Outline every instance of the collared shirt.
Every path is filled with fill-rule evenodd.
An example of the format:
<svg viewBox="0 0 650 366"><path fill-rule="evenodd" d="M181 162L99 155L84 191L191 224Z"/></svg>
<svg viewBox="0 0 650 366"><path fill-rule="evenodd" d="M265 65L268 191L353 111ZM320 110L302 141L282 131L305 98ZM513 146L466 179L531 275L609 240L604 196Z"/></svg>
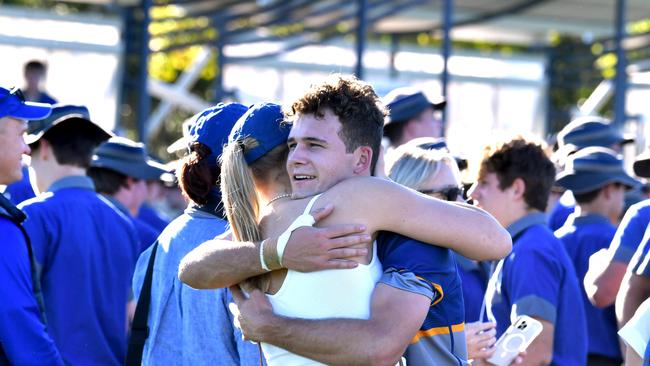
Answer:
<svg viewBox="0 0 650 366"><path fill-rule="evenodd" d="M138 256L145 250L155 242L161 232L158 231L148 224L136 217L132 216L128 209L120 202L112 196L104 195L103 197L107 199L117 209L131 221L137 232L139 237Z"/></svg>
<svg viewBox="0 0 650 366"><path fill-rule="evenodd" d="M136 259L138 239L134 228L125 216L115 210L108 202L95 192L92 181L87 176L69 176L54 182L47 192L20 204L27 216L24 226L31 239L35 258L41 269L40 273L49 331L66 363L74 365L123 365L126 352L126 306L130 290L130 281Z"/></svg>
<svg viewBox="0 0 650 366"><path fill-rule="evenodd" d="M633 205L628 209L623 218L610 245L609 250L613 252L613 261L623 262L628 265L635 252L641 243L647 228L650 223L650 200L645 200Z"/></svg>
<svg viewBox="0 0 650 366"><path fill-rule="evenodd" d="M589 354L599 355L622 360L617 332L618 328L615 314L615 310L613 305L603 309L597 308L592 305L585 291L582 279L584 278L589 268L589 257L596 252L608 246L617 230L606 217L594 214L572 217L555 234L563 243L573 263L580 286L587 322L587 327L589 339L588 346Z"/></svg>
<svg viewBox="0 0 650 366"><path fill-rule="evenodd" d="M547 227L545 215L538 213L532 213L521 218L507 228L513 239L513 248L511 253L499 262L488 284L486 295L487 314L489 318L497 322L497 337L501 336L514 320L520 315L526 315L543 319L555 325L552 365L570 366L575 365L585 365L587 357L587 334L585 317L580 294L580 289L573 266L562 244Z"/></svg>
<svg viewBox="0 0 650 366"><path fill-rule="evenodd" d="M377 237L378 256L385 272L379 282L402 290L423 295L431 299L431 305L422 326L405 352L408 365L468 365L464 325L465 319L461 284L453 253L450 249L431 245L393 233L383 232Z"/></svg>
<svg viewBox="0 0 650 366"><path fill-rule="evenodd" d="M42 320L41 312L36 300L26 238L16 222L9 218L10 214L0 205L0 233L2 233L2 242L0 246L0 299L4 299L0 304L0 365L28 365L64 365L61 357ZM0 195L4 205L10 202Z"/></svg>
<svg viewBox="0 0 650 366"><path fill-rule="evenodd" d="M234 319L228 308L232 298L228 289L206 290L193 289L179 281L177 273L181 259L198 245L223 233L227 227L227 222L206 211L190 206L184 214L173 220L160 236L154 264L148 325L150 332L143 351L142 365L187 365L191 366L219 364L224 365L259 365L259 352L257 346L250 342L244 341L240 331L233 324ZM134 295L139 298L152 249L150 246L139 258L133 280Z"/></svg>

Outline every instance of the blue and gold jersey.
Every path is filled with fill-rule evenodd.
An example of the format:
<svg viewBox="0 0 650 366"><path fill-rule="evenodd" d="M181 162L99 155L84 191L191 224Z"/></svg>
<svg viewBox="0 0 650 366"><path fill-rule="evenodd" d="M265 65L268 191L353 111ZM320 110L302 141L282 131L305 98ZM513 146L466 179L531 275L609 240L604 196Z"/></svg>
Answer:
<svg viewBox="0 0 650 366"><path fill-rule="evenodd" d="M452 250L423 243L398 234L383 232L377 237L378 255L384 270L384 274L379 282L407 291L424 295L431 299L431 306L422 326L411 342L405 353L408 365L468 365L464 328L464 305L460 279Z"/></svg>

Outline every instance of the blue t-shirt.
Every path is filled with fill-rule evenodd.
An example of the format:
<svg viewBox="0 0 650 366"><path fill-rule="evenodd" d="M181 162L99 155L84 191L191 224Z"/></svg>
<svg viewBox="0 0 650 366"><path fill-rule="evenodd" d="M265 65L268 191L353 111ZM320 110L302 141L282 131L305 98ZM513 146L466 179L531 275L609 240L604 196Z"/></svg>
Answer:
<svg viewBox="0 0 650 366"><path fill-rule="evenodd" d="M551 231L555 231L562 227L567 220L570 215L575 211L575 205L566 205L559 201L558 201L551 212L549 216L548 223Z"/></svg>
<svg viewBox="0 0 650 366"><path fill-rule="evenodd" d="M520 314L543 319L555 326L552 365L570 366L585 365L587 358L587 333L585 317L578 281L575 275L575 270L563 245L548 228L545 216L541 213L534 213L523 217L509 226L508 230L514 239L512 252L498 263L489 283L486 293L487 314L489 318L497 322L497 337L501 336Z"/></svg>
<svg viewBox="0 0 650 366"><path fill-rule="evenodd" d="M650 223L650 200L645 200L630 207L625 214L610 245L610 250L614 251L613 260L628 264L632 258L635 252L640 245L646 232L646 229Z"/></svg>
<svg viewBox="0 0 650 366"><path fill-rule="evenodd" d="M455 252L455 257L459 274L461 279L465 313L465 322L467 323L479 321L482 306L488 279L487 276L488 271L484 268L486 263L478 263L464 257Z"/></svg>
<svg viewBox="0 0 650 366"><path fill-rule="evenodd" d="M130 291L130 282L137 257L137 235L131 223L95 192L91 179L85 176L69 176L54 183L47 192L23 203L22 208L28 217L24 225L31 239L35 258L41 270L40 275L49 331L65 362L72 365L122 365L126 354L126 307Z"/></svg>
<svg viewBox="0 0 650 366"><path fill-rule="evenodd" d="M614 305L601 309L592 305L584 289L583 280L589 268L589 257L596 252L608 246L617 230L606 217L593 214L588 216L572 217L555 234L564 244L568 254L573 263L581 290L587 324L589 338L588 349L589 354L599 355L622 360L617 332L618 328L616 319Z"/></svg>
<svg viewBox="0 0 650 366"><path fill-rule="evenodd" d="M5 196L15 205L17 205L24 201L28 199L34 198L36 196L34 192L30 182L28 168L23 165L22 170L23 175L21 180L13 183L7 186L4 192Z"/></svg>
<svg viewBox="0 0 650 366"><path fill-rule="evenodd" d="M160 232L145 222L131 215L127 208L116 199L110 196L104 196L112 205L131 221L138 234L139 239L138 252L137 251L138 256L154 243L159 236Z"/></svg>
<svg viewBox="0 0 650 366"><path fill-rule="evenodd" d="M144 202L141 206L138 213L137 218L146 223L155 229L159 232L163 231L170 222L164 219L148 204Z"/></svg>
<svg viewBox="0 0 650 366"><path fill-rule="evenodd" d="M464 328L464 310L462 288L453 252L446 248L426 244L394 233L382 232L377 237L378 256L385 272L379 282L407 291L422 294L430 298L432 302L424 323L404 353L409 365L467 365L467 353Z"/></svg>
<svg viewBox="0 0 650 366"><path fill-rule="evenodd" d="M233 316L227 305L233 301L228 289L204 290L193 289L179 281L177 273L181 259L189 252L202 243L226 231L227 222L201 209L190 207L167 227L159 237L154 266L151 291L151 302L148 320L148 325L150 332L143 351L142 365L206 365L211 364L253 366L259 366L259 351L256 345L244 340L240 331L233 324ZM139 298L147 268L153 247L149 247L139 258L133 279L134 295Z"/></svg>
<svg viewBox="0 0 650 366"><path fill-rule="evenodd" d="M0 216L0 233L2 233L2 241L0 245L0 300L0 354L4 353L11 365L64 365L61 357L42 320L40 310L34 295L31 270L26 240L23 234L16 224L7 218ZM0 366L5 364L0 356ZM7 213L1 207L0 214Z"/></svg>

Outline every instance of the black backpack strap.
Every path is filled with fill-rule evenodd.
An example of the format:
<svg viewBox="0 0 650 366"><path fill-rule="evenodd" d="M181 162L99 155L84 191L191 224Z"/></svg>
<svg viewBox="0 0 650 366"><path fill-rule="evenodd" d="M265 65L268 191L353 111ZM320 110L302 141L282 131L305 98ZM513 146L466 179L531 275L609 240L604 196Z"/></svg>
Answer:
<svg viewBox="0 0 650 366"><path fill-rule="evenodd" d="M142 361L142 356L145 343L149 335L148 318L151 300L151 291L154 263L158 245L158 241L156 241L153 246L150 258L148 264L143 284L137 304L135 313L132 325L125 364L127 366L140 366Z"/></svg>

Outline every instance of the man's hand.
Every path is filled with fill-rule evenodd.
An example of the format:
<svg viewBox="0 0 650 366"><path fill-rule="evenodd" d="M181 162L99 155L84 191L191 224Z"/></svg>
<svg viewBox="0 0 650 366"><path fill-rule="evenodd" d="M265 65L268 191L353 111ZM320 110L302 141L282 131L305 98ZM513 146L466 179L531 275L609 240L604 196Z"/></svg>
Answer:
<svg viewBox="0 0 650 366"><path fill-rule="evenodd" d="M345 269L354 268L359 264L349 258L362 257L368 254L367 244L371 241L370 235L363 233L366 228L362 225L347 224L345 225L334 225L322 228L310 227L303 227L296 230L292 233L284 251L282 263L285 268L301 272L311 272L328 269ZM317 222L329 216L334 208L329 204L324 207L313 212L312 215Z"/></svg>
<svg viewBox="0 0 650 366"><path fill-rule="evenodd" d="M492 347L496 342L496 323L488 322L483 323L479 322L475 322L473 323L468 323L465 328L468 354L468 359L486 359L492 356L496 349Z"/></svg>
<svg viewBox="0 0 650 366"><path fill-rule="evenodd" d="M258 342L262 341L262 337L264 329L269 326L274 316L273 309L270 303L266 297L260 290L256 289L252 290L247 297L238 285L229 287L235 303L230 303L229 308L235 319L235 326L241 329L244 339Z"/></svg>

